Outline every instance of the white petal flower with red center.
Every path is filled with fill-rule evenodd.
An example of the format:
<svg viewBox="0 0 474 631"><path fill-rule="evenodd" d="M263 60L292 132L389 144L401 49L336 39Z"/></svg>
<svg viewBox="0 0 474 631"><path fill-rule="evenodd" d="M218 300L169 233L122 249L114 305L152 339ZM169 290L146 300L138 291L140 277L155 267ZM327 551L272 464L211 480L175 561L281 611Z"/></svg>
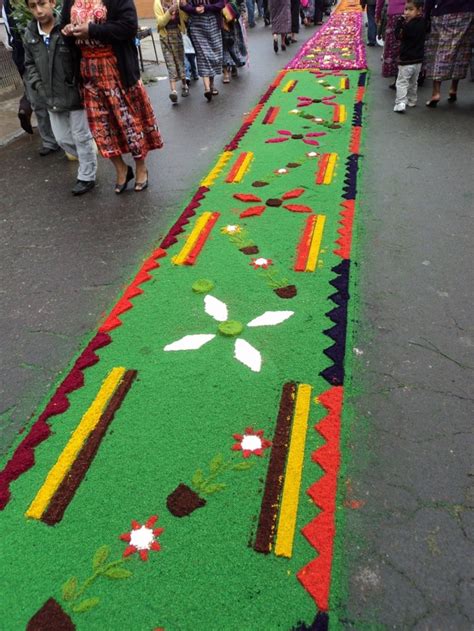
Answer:
<svg viewBox="0 0 474 631"><path fill-rule="evenodd" d="M243 458L247 458L251 455L262 456L265 449L269 448L273 444L264 438L263 434L264 434L263 430L254 431L252 427L245 428L244 434L233 434L233 438L238 442L231 446L233 451L242 451Z"/></svg>
<svg viewBox="0 0 474 631"><path fill-rule="evenodd" d="M236 337L234 345L234 358L255 372L260 372L262 363L262 357L259 351L244 339L238 337L244 329L244 325L236 320L228 320L228 306L223 302L208 293L204 299L204 311L219 323L217 332L226 337ZM197 350L215 338L217 334L192 334L183 337L165 346L163 351L180 351ZM247 323L247 327L274 326L280 324L294 315L294 311L267 311ZM271 259L263 259L267 265L271 264Z"/></svg>
<svg viewBox="0 0 474 631"><path fill-rule="evenodd" d="M254 269L258 269L260 268L264 269L268 269L268 267L274 263L271 259L260 257L258 258L252 258L251 261L250 265L254 267Z"/></svg>
<svg viewBox="0 0 474 631"><path fill-rule="evenodd" d="M153 528L158 518L157 516L152 516L142 525L133 519L131 523L131 531L121 535L119 539L129 543L122 556L126 557L137 552L143 561L147 561L149 550L159 551L161 547L156 538L163 532L163 528Z"/></svg>

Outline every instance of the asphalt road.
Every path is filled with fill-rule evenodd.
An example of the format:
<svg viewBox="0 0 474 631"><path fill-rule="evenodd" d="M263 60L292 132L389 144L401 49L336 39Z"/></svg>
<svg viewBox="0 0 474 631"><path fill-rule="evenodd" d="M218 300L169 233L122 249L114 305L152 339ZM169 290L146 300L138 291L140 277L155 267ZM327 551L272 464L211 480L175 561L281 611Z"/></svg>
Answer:
<svg viewBox="0 0 474 631"><path fill-rule="evenodd" d="M474 84L462 82L458 104L429 110L422 105L430 89L420 90L421 106L402 116L392 113L393 94L378 74L380 48L368 50L372 75L369 86L369 112L365 134L365 153L371 159L362 162L361 201L358 211L358 303L354 302L353 382L346 389L352 410L348 495L359 509L346 509L344 561L350 588L339 613L342 626L349 629L411 629L431 631L466 631L474 626L474 598L471 566L474 516L472 421L473 414L472 241L474 114ZM207 105L200 85L193 85L190 97L174 109L168 104L166 80L149 87L166 146L150 156L150 190L143 194L113 195L114 172L100 160L98 189L79 199L69 193L76 167L58 155L42 158L37 155L38 139L24 136L0 151L1 228L0 233L1 352L0 383L0 455L6 451L16 433L43 402L52 385L96 327L102 311L110 307L143 258L157 245L184 199L210 167L221 148L291 54L273 55L269 31L260 26L250 32L251 67Z"/></svg>

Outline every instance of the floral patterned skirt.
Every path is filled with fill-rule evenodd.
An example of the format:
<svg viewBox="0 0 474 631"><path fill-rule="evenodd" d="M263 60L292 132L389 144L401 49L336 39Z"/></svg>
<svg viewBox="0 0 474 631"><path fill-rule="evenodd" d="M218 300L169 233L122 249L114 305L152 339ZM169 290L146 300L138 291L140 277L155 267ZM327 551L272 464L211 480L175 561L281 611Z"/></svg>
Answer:
<svg viewBox="0 0 474 631"><path fill-rule="evenodd" d="M83 80L83 98L91 132L103 157L111 158L130 153L134 159L144 159L150 150L161 148L163 143L152 107L147 93L141 81L130 88L125 88L121 82L116 58L111 47L94 48L88 47L83 49L83 55L81 61L81 73Z"/></svg>
<svg viewBox="0 0 474 631"><path fill-rule="evenodd" d="M387 22L384 40L383 58L382 67L382 77L396 77L398 72L398 60L400 48L400 42L395 37L395 26L397 21L402 14L387 15Z"/></svg>

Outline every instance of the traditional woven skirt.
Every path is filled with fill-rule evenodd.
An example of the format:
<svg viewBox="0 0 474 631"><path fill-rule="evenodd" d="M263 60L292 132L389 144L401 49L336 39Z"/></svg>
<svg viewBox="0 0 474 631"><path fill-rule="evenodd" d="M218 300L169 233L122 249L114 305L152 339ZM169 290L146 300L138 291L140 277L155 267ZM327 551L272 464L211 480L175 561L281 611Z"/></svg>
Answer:
<svg viewBox="0 0 474 631"><path fill-rule="evenodd" d="M183 39L178 26L168 26L166 30L166 37L160 36L160 42L166 66L168 71L169 79L175 81L185 78L184 53Z"/></svg>
<svg viewBox="0 0 474 631"><path fill-rule="evenodd" d="M291 32L291 0L269 0L270 10L270 16L272 27L272 33L277 34L287 34Z"/></svg>
<svg viewBox="0 0 474 631"><path fill-rule="evenodd" d="M398 62L400 47L400 41L395 38L395 25L401 14L388 15L385 33L383 54L382 71L382 77L393 77L397 76L398 70Z"/></svg>
<svg viewBox="0 0 474 631"><path fill-rule="evenodd" d="M144 159L150 150L161 148L163 143L149 98L141 81L130 88L124 88L121 82L116 58L111 47L82 47L81 72L83 80L83 96L90 129L102 156L106 158L117 157L130 152L134 159Z"/></svg>
<svg viewBox="0 0 474 631"><path fill-rule="evenodd" d="M188 25L189 35L195 50L198 72L201 77L213 77L222 73L223 57L223 46L221 30L217 15L210 13L190 15Z"/></svg>
<svg viewBox="0 0 474 631"><path fill-rule="evenodd" d="M436 81L440 81L456 79L462 79L466 77L471 58L471 50L474 43L474 13L455 13L432 17L431 22L431 31L425 46L425 68L426 76Z"/></svg>

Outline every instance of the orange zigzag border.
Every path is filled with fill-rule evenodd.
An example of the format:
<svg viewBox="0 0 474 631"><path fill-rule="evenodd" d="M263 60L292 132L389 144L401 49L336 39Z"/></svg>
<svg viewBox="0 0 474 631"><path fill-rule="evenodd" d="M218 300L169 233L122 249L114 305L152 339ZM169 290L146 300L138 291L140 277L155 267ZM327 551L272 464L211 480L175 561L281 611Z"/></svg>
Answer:
<svg viewBox="0 0 474 631"><path fill-rule="evenodd" d="M355 200L348 200L341 203L340 205L343 209L339 214L343 218L337 222L343 227L337 229L337 233L341 236L334 242L340 246L340 247L332 252L344 259L350 259L353 225L355 209Z"/></svg>
<svg viewBox="0 0 474 631"><path fill-rule="evenodd" d="M319 611L328 611L335 532L335 516L337 489L337 479L341 461L340 444L341 416L343 397L343 386L336 386L320 395L319 400L329 413L313 427L326 440L326 444L315 450L312 454L312 461L319 465L324 471L323 476L306 491L315 504L321 511L314 519L302 528L301 532L318 553L317 557L302 568L297 574L298 579L314 600Z"/></svg>
<svg viewBox="0 0 474 631"><path fill-rule="evenodd" d="M130 284L126 289L121 297L112 309L110 313L104 322L99 328L99 332L108 332L122 325L122 321L118 317L133 307L131 300L137 296L143 294L144 290L140 288L141 284L153 278L149 273L153 269L159 268L159 264L155 260L167 256L167 252L161 248L157 248L144 262L138 273Z"/></svg>

